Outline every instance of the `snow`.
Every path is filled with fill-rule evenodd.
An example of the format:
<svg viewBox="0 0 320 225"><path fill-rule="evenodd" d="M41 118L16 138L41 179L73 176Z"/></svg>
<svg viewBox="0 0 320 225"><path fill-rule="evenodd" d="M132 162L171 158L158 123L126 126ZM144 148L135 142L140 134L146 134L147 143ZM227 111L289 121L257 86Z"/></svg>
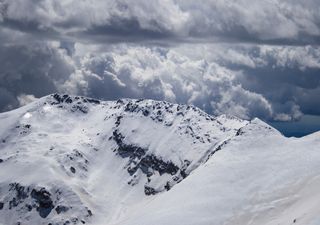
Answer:
<svg viewBox="0 0 320 225"><path fill-rule="evenodd" d="M236 137L221 151L217 152L208 162L196 170L193 174L167 193L157 196L157 199L142 207L122 221L115 224L159 224L223 224L227 225L236 224L248 224L257 225L266 224L270 225L287 224L319 224L320 220L319 213L319 195L318 190L320 182L319 150L320 138L319 134L300 139L289 139L282 136L277 132L256 119L243 129L244 134Z"/></svg>
<svg viewBox="0 0 320 225"><path fill-rule="evenodd" d="M211 116L194 107L150 100L138 100L124 99L117 101L97 101L82 97L72 96L50 95L17 110L0 114L0 160L0 200L4 205L0 212L0 224L64 224L68 220L70 224L125 225L174 225L178 224L191 225L231 225L236 224L265 225L292 224L315 225L320 224L320 195L317 190L320 184L320 167L319 160L320 132L301 138L286 138L273 128L256 118L251 121L246 121L224 115L216 117ZM50 194L53 206L49 214L44 218L39 215L39 203L30 192L44 187ZM17 196L17 188L10 188L14 183L24 187L26 197ZM66 206L68 210L59 214L56 210L58 206ZM18 199L18 205L10 208L13 198ZM32 205L30 212L26 205ZM149 189L153 194L146 194Z"/></svg>

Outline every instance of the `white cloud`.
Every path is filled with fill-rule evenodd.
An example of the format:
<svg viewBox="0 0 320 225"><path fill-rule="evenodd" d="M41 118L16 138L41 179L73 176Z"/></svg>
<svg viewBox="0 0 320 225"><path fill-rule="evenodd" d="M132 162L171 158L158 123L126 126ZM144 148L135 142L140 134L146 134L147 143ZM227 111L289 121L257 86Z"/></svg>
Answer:
<svg viewBox="0 0 320 225"><path fill-rule="evenodd" d="M78 83L85 83L87 88L86 92L90 95L101 98L124 97L134 97L153 98L192 104L199 106L214 114L226 113L238 116L242 118L250 118L257 116L267 118L271 118L273 113L271 104L261 95L242 88L237 82L237 75L238 71L234 71L213 62L208 62L204 60L193 60L173 50L167 50L160 48L134 47L130 47L123 45L114 48L112 52L101 54L87 54L82 58L80 68L66 83L67 86L78 86ZM72 78L76 75L77 79Z"/></svg>
<svg viewBox="0 0 320 225"><path fill-rule="evenodd" d="M245 45L229 45L225 46L215 45L186 45L174 48L144 47L121 44L105 50L86 46L86 50L80 45L76 48L79 55L74 57L79 59L78 71L71 76L77 79L70 79L65 83L72 84L74 88L80 86L81 93L100 98L111 99L123 97L160 99L182 103L194 104L214 114L226 113L238 116L242 118L251 118L257 116L264 119L285 120L296 120L304 113L319 113L310 110L318 101L317 92L312 90L320 85L320 80L316 74L319 58L320 48L286 46L288 47Z"/></svg>
<svg viewBox="0 0 320 225"><path fill-rule="evenodd" d="M38 97L37 99L34 95L30 95L22 94L17 97L17 98L19 102L19 106L23 106L28 104L38 99Z"/></svg>

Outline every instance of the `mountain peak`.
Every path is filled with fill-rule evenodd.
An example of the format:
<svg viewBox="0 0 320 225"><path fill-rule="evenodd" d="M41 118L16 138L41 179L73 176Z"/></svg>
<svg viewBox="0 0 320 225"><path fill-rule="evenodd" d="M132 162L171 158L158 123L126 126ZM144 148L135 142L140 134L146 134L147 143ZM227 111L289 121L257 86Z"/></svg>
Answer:
<svg viewBox="0 0 320 225"><path fill-rule="evenodd" d="M4 199L0 215L12 215L4 220L5 224L20 219L32 224L63 223L72 221L76 224L82 221L89 222L92 215L101 213L111 220L123 201L128 206L145 199L149 196L168 191L187 177L223 147L227 141L236 135L238 130L249 122L226 116L214 117L193 106L174 104L170 102L139 99L120 99L116 101L104 101L78 96L52 94L22 108L0 115L0 119L6 129L1 130L2 171L15 171L16 177L6 177L6 182L1 183L0 199ZM23 171L30 171L23 176L17 176ZM108 201L107 210L101 208ZM109 194L105 194L103 190L108 190Z"/></svg>

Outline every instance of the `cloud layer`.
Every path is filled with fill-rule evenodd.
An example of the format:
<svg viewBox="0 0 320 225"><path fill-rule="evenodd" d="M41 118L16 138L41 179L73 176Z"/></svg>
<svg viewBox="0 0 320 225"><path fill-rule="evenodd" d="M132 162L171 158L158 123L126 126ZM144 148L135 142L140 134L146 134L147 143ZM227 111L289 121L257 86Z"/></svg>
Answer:
<svg viewBox="0 0 320 225"><path fill-rule="evenodd" d="M18 107L20 102L19 97L20 95L29 94L39 97L57 91L57 87L66 80L74 70L70 61L68 63L67 56L62 50L49 45L37 44L30 46L20 45L0 46L0 60L1 64L0 71L0 107L1 111L9 110Z"/></svg>
<svg viewBox="0 0 320 225"><path fill-rule="evenodd" d="M118 46L106 53L88 54L83 57L80 63L80 69L75 73L79 75L73 81L85 84L86 95L113 99L117 97L139 97L161 99L182 103L194 104L211 113L217 114L226 113L248 119L256 116L270 120L287 120L298 119L303 113L310 114L319 114L320 112L315 105L319 103L318 92L320 88L320 80L318 74L320 66L320 50L309 47L272 47L268 46L252 47L238 47L228 48L214 45L198 50L192 45L181 46L177 49L138 47L123 46ZM197 56L197 52L213 52L205 56Z"/></svg>
<svg viewBox="0 0 320 225"><path fill-rule="evenodd" d="M134 2L127 0L108 0L104 1L96 0L65 0L61 1L49 0L2 0L0 8L0 19L5 27L30 33L34 33L52 38L62 38L115 42L126 41L160 41L164 39L163 44L182 41L195 42L201 41L208 42L234 42L257 43L290 44L320 44L320 5L317 0L268 0L264 1L246 0L229 1L221 0L201 0L197 1L187 0L138 0Z"/></svg>
<svg viewBox="0 0 320 225"><path fill-rule="evenodd" d="M124 97L157 99L181 103L193 104L213 114L225 113L249 119L257 116L266 120L288 121L298 119L304 114L320 115L320 76L320 4L315 0L268 0L264 1L244 0L231 1L221 0L201 0L197 1L185 0L138 0L134 2L127 0L78 0L0 0L0 111L10 110L52 92L64 92L83 95L110 100Z"/></svg>

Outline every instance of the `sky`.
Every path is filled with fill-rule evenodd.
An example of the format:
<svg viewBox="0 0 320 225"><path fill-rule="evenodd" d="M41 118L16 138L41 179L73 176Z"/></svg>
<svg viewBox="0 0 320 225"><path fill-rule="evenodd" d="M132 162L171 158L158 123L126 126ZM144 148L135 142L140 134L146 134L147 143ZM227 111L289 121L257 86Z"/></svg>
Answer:
<svg viewBox="0 0 320 225"><path fill-rule="evenodd" d="M0 0L0 112L11 110L54 92L83 95L106 100L114 100L120 98L146 98L194 105L213 115L227 114L246 119L257 117L276 126L287 136L301 136L320 129L320 0L168 0L33 0ZM301 126L292 126L298 122Z"/></svg>

